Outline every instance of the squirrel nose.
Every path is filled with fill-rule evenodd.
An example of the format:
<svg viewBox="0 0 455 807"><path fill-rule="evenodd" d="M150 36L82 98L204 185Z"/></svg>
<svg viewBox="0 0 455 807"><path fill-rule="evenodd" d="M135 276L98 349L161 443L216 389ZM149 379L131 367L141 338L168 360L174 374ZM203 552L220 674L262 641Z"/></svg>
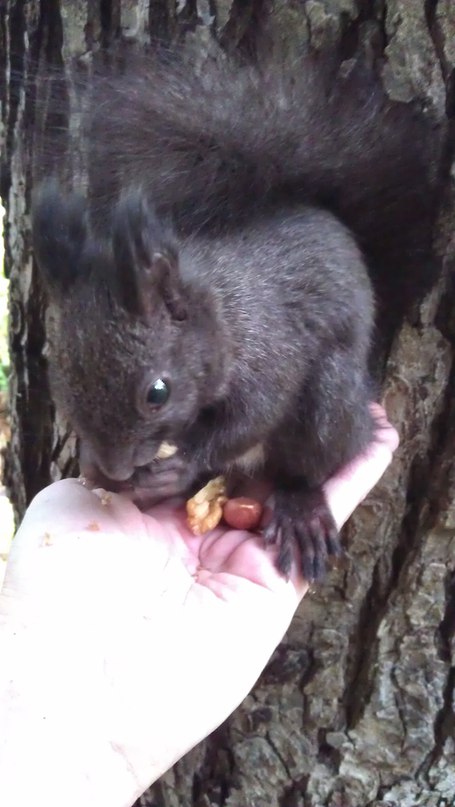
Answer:
<svg viewBox="0 0 455 807"><path fill-rule="evenodd" d="M102 473L110 480L121 482L127 481L132 475L134 469L122 463L115 464L111 462L107 463L103 461L99 463L99 467Z"/></svg>
<svg viewBox="0 0 455 807"><path fill-rule="evenodd" d="M128 456L128 453L123 447L119 449L110 447L106 450L101 451L97 451L85 441L80 440L79 462L81 473L89 479L94 480L102 484L101 476L107 481L124 482L131 478L134 471L134 465Z"/></svg>

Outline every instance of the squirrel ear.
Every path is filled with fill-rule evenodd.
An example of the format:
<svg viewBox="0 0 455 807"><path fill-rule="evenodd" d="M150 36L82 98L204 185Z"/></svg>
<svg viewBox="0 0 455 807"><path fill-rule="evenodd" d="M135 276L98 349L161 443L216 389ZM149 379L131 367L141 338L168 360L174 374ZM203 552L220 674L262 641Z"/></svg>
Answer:
<svg viewBox="0 0 455 807"><path fill-rule="evenodd" d="M164 304L173 319L182 320L187 317L187 308L179 272L177 252L172 234L166 224L156 215L140 192L132 192L121 199L116 208L113 225L113 245L118 281L123 305L132 313L151 321L156 315L157 308Z"/></svg>
<svg viewBox="0 0 455 807"><path fill-rule="evenodd" d="M63 194L56 180L49 180L38 189L32 200L32 240L35 257L42 276L51 294L61 294L66 291L77 277L80 264L80 256L83 250L87 233L87 219L86 204L83 196L72 194L67 196Z"/></svg>

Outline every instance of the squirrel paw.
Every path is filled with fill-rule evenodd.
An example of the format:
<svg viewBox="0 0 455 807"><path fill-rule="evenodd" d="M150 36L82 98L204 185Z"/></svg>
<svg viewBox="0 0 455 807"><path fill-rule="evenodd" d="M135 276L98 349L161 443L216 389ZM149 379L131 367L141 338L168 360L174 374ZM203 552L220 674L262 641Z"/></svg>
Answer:
<svg viewBox="0 0 455 807"><path fill-rule="evenodd" d="M310 491L306 488L301 489L283 490L276 491L274 508L271 520L263 530L263 535L266 545L275 544L279 546L277 561L277 567L288 578L295 555L295 546L299 550L302 574L307 581L318 581L325 577L328 556L339 557L342 553L338 529L321 490Z"/></svg>
<svg viewBox="0 0 455 807"><path fill-rule="evenodd" d="M154 460L150 464L137 468L129 481L135 489L146 490L149 496L158 499L162 499L180 495L188 490L197 476L197 472L188 458L176 454L167 458Z"/></svg>

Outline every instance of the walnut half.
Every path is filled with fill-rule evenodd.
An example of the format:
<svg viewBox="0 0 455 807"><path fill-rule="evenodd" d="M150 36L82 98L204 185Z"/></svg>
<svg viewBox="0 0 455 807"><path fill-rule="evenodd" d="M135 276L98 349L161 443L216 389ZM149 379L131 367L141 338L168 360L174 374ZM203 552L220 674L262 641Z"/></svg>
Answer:
<svg viewBox="0 0 455 807"><path fill-rule="evenodd" d="M223 506L227 501L225 480L223 476L219 476L210 481L190 499L186 503L187 519L187 523L194 535L201 535L215 528L221 521L223 514Z"/></svg>

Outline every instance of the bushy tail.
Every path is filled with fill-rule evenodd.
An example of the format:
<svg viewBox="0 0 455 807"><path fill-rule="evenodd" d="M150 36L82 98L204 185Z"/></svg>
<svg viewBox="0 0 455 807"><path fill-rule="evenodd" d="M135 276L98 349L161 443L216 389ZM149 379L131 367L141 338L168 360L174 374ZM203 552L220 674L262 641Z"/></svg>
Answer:
<svg viewBox="0 0 455 807"><path fill-rule="evenodd" d="M375 269L379 281L396 273L416 288L427 269L419 270L427 261L434 204L435 172L439 161L440 137L431 120L410 105L389 102L372 70L357 64L346 77L334 76L308 57L287 67L269 66L263 70L239 65L208 63L199 71L173 54L164 61L146 59L130 64L121 76L100 78L95 84L89 133L91 158L90 183L95 220L104 220L120 191L132 186L142 187L157 207L172 213L183 231L229 227L268 209L300 202L322 205L332 210L352 229Z"/></svg>
<svg viewBox="0 0 455 807"><path fill-rule="evenodd" d="M286 68L271 65L264 70L227 64L209 63L198 76L196 69L173 57L162 63L144 61L132 65L121 78L101 80L95 88L93 130L94 166L107 180L142 181L159 203L188 207L188 216L200 214L205 218L241 211L282 194L332 202L350 218L369 229L372 209L390 218L395 207L418 203L429 183L437 152L431 123L406 104L388 103L373 72L360 64L346 77L329 81L320 66L307 58Z"/></svg>

